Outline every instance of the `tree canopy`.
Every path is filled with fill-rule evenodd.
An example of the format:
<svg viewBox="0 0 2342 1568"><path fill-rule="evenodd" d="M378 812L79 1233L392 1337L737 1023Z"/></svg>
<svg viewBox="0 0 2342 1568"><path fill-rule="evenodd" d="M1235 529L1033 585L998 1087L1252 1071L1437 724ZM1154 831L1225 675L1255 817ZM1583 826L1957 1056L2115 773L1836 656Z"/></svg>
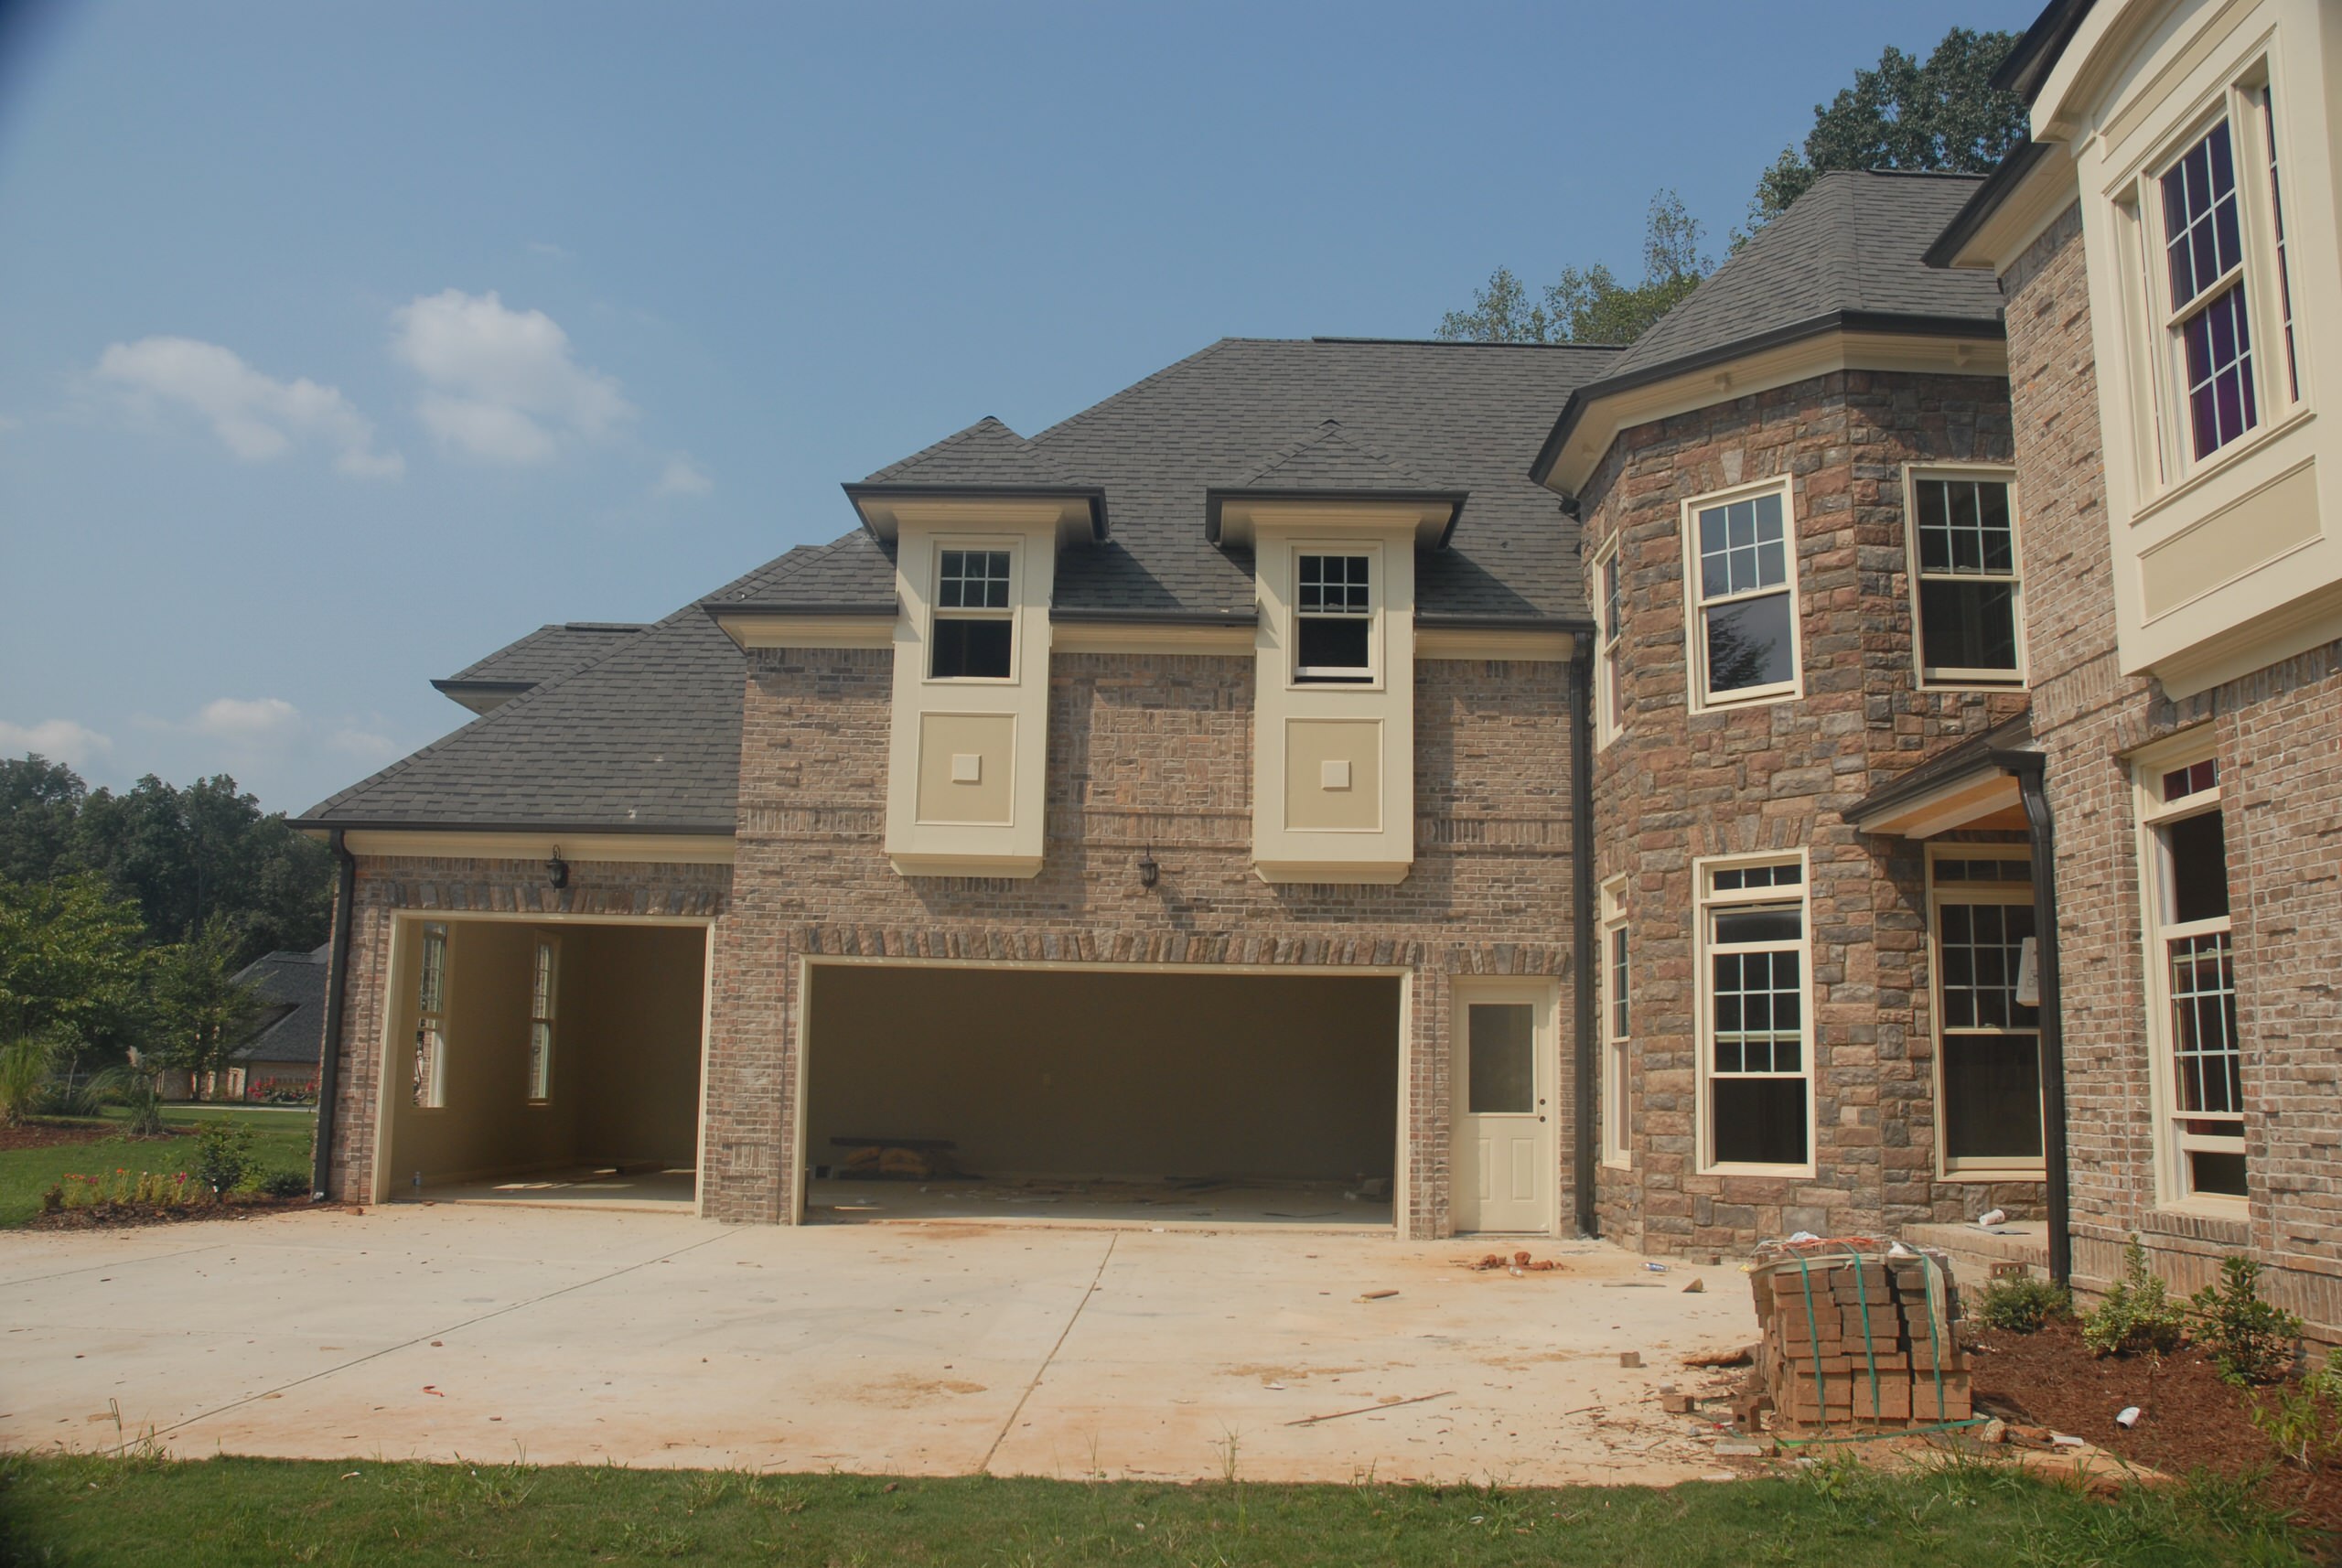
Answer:
<svg viewBox="0 0 2342 1568"><path fill-rule="evenodd" d="M1814 124L1801 147L1787 147L1760 177L1747 214L1750 232L1777 218L1824 172L1878 168L1981 173L1989 171L2027 136L2026 110L2017 94L1991 87L1990 79L2020 38L2018 33L1952 27L1924 61L1890 45L1875 68L1857 71L1854 82L1825 104L1816 104Z"/></svg>
<svg viewBox="0 0 2342 1568"><path fill-rule="evenodd" d="M1702 228L1671 188L1655 193L1647 214L1642 283L1630 286L1620 283L1606 263L1585 268L1565 267L1538 300L1508 267L1499 266L1485 288L1477 291L1471 309L1446 312L1434 336L1452 341L1628 344L1694 288L1714 264L1701 250Z"/></svg>

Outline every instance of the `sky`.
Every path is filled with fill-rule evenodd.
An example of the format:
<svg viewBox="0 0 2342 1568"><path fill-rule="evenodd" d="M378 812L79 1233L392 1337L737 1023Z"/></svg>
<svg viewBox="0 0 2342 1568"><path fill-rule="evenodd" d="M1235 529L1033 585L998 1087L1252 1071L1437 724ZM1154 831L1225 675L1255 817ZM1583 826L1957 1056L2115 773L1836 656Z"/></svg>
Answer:
<svg viewBox="0 0 2342 1568"><path fill-rule="evenodd" d="M1678 190L1720 256L1762 169L1887 44L1923 53L1951 26L2022 28L2036 6L2003 0L1595 5L917 5L360 3L357 0L0 0L0 757L36 749L107 787L230 772L268 809L297 812L469 718L427 684L547 621L656 619L797 544L833 539L854 524L839 487L990 413L1028 435L1222 336L1425 338L1502 263L1533 285L1597 261L1633 280L1652 193Z"/></svg>

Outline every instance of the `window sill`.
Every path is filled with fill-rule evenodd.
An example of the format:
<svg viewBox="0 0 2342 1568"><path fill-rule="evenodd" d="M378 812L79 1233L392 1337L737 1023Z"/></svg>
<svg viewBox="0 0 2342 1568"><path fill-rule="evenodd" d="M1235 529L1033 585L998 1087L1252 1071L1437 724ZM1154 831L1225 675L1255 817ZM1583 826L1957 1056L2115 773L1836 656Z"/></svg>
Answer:
<svg viewBox="0 0 2342 1568"><path fill-rule="evenodd" d="M2029 1165L1982 1166L1949 1166L1939 1171L1938 1180L1947 1183L1974 1183L1979 1184L2047 1182L2046 1165L2036 1164Z"/></svg>
<svg viewBox="0 0 2342 1568"><path fill-rule="evenodd" d="M1779 689L1767 689L1752 695L1720 698L1712 697L1703 699L1691 705L1690 711L1692 715L1728 714L1745 709L1762 707L1799 700L1803 694L1800 688L1791 687Z"/></svg>
<svg viewBox="0 0 2342 1568"><path fill-rule="evenodd" d="M1818 1176L1818 1166L1810 1164L1800 1165L1784 1165L1745 1164L1716 1164L1700 1166L1695 1174L1725 1177L1745 1176L1772 1179L1812 1179Z"/></svg>
<svg viewBox="0 0 2342 1568"><path fill-rule="evenodd" d="M2299 406L2282 420L2241 439L2197 464L2188 475L2134 509L2129 521L2133 528L2149 522L2165 511L2181 504L2238 464L2278 442L2315 417L2314 407Z"/></svg>
<svg viewBox="0 0 2342 1568"><path fill-rule="evenodd" d="M2014 675L2004 678L1949 678L1931 675L1923 671L1917 688L1922 692L1931 693L2024 693L2029 689L2023 675Z"/></svg>
<svg viewBox="0 0 2342 1568"><path fill-rule="evenodd" d="M1617 1156L1605 1155L1598 1162L1601 1168L1618 1171L1630 1171L1632 1167L1631 1156Z"/></svg>

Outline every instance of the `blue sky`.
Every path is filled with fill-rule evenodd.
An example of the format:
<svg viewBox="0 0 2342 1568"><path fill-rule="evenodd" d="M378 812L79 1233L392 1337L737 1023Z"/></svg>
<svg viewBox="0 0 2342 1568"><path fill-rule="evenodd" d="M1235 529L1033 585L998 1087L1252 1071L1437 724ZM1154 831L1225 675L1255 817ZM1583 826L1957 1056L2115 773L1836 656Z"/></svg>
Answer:
<svg viewBox="0 0 2342 1568"><path fill-rule="evenodd" d="M2022 27L2031 3L1568 5L467 5L174 1L19 6L0 56L0 755L39 747L105 784L231 770L270 808L298 811L466 718L426 683L547 620L655 618L796 543L833 538L852 523L837 486L990 413L1028 435L1222 335L1423 337L1501 261L1533 283L1595 260L1637 276L1643 213L1655 188L1678 188L1720 252L1760 170L1887 43L1924 52L1950 25Z"/></svg>

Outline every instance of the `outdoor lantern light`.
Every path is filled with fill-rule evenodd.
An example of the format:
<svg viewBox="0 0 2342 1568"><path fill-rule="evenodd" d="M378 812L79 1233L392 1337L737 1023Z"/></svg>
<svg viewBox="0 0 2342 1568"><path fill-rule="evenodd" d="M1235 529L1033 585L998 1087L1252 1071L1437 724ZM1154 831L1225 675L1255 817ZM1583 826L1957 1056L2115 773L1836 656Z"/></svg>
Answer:
<svg viewBox="0 0 2342 1568"><path fill-rule="evenodd" d="M1161 868L1153 856L1150 845L1136 864L1136 867L1142 887L1152 888L1158 883Z"/></svg>
<svg viewBox="0 0 2342 1568"><path fill-rule="evenodd" d="M569 864L560 856L558 846L554 845L546 868L550 886L556 889L565 888L568 883Z"/></svg>

